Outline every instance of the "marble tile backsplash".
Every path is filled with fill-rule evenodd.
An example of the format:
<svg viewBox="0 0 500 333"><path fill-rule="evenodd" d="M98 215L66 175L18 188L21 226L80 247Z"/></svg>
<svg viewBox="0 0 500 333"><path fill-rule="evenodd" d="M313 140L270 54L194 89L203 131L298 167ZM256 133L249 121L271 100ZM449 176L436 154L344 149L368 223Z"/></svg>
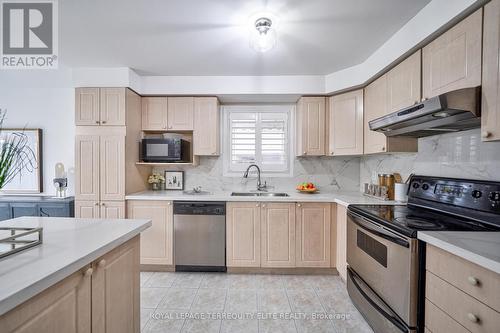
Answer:
<svg viewBox="0 0 500 333"><path fill-rule="evenodd" d="M479 128L474 130L427 137L419 139L419 152L412 154L393 154L366 156L361 157L360 166L360 185L371 180L376 174L397 172L401 173L404 179L411 173L436 176L500 181L500 142L482 142Z"/></svg>
<svg viewBox="0 0 500 333"><path fill-rule="evenodd" d="M295 159L293 177L263 177L261 181L267 181L267 185L274 186L269 190L276 191L290 191L294 189L299 182L308 181L315 183L322 192L328 192L342 190L351 191L355 191L359 189L360 185L359 181L360 177L360 157L349 157L345 158L339 157L309 157ZM185 185L185 189L190 189L196 186L202 186L203 190L214 191L247 191L256 189L256 179L254 173L247 180L240 177L223 177L223 166L221 157L201 157L199 166L194 167L184 168ZM155 172L160 172L166 169L154 169Z"/></svg>

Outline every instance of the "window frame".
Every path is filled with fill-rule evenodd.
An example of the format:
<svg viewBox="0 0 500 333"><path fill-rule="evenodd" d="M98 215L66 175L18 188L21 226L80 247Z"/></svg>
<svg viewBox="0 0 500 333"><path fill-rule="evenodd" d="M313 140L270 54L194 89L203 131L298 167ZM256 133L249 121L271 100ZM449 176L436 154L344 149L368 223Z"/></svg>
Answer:
<svg viewBox="0 0 500 333"><path fill-rule="evenodd" d="M274 104L258 105L252 104L238 105L226 105L222 106L221 129L222 127L223 167L223 177L241 177L244 171L236 170L231 169L231 148L230 113L251 113L255 112L260 113L287 113L288 117L287 140L288 167L286 171L274 171L262 170L261 175L263 177L292 177L293 175L294 157L295 159L293 134L295 131L295 113L296 111L295 104ZM262 168L262 166L257 163Z"/></svg>

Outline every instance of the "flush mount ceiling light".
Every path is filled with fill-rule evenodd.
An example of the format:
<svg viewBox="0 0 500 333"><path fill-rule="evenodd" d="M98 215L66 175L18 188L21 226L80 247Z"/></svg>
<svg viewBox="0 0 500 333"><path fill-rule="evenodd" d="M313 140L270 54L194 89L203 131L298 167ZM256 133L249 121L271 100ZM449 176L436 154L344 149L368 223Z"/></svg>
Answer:
<svg viewBox="0 0 500 333"><path fill-rule="evenodd" d="M255 29L251 32L250 45L255 51L260 52L265 52L271 50L276 44L277 39L275 30L272 26L272 19L265 17L260 17L255 21L254 25Z"/></svg>

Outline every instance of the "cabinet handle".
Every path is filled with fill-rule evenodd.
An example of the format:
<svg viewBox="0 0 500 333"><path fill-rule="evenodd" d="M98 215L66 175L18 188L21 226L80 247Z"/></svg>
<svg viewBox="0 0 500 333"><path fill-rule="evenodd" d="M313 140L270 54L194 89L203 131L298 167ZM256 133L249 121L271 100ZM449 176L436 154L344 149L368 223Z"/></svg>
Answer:
<svg viewBox="0 0 500 333"><path fill-rule="evenodd" d="M264 208L267 206L264 204L261 206Z"/></svg>
<svg viewBox="0 0 500 333"><path fill-rule="evenodd" d="M482 138L489 138L491 136L491 132L487 131L483 131L481 135Z"/></svg>
<svg viewBox="0 0 500 333"><path fill-rule="evenodd" d="M474 323L480 322L479 321L479 320L478 316L477 316L472 313L468 313L467 316L470 321Z"/></svg>
<svg viewBox="0 0 500 333"><path fill-rule="evenodd" d="M473 286L477 286L479 283L478 279L472 276L469 276L468 279L469 284Z"/></svg>
<svg viewBox="0 0 500 333"><path fill-rule="evenodd" d="M93 274L93 270L92 267L90 267L84 272L84 276L89 277Z"/></svg>
<svg viewBox="0 0 500 333"><path fill-rule="evenodd" d="M381 150L384 151L386 150L386 147L382 147Z"/></svg>
<svg viewBox="0 0 500 333"><path fill-rule="evenodd" d="M106 124L106 121L102 121L102 124Z"/></svg>
<svg viewBox="0 0 500 333"><path fill-rule="evenodd" d="M96 124L100 124L100 121L95 121Z"/></svg>
<svg viewBox="0 0 500 333"><path fill-rule="evenodd" d="M98 263L98 267L102 268L105 267L106 263L106 260L104 259L100 260Z"/></svg>

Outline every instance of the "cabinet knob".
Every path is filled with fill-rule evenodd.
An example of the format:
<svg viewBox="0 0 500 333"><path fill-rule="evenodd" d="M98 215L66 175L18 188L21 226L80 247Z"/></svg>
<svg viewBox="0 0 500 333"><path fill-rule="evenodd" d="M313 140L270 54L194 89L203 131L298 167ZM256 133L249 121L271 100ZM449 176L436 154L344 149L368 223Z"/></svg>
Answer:
<svg viewBox="0 0 500 333"><path fill-rule="evenodd" d="M262 207L265 208L267 206L264 204L262 204Z"/></svg>
<svg viewBox="0 0 500 333"><path fill-rule="evenodd" d="M167 129L167 126L163 126L163 129Z"/></svg>
<svg viewBox="0 0 500 333"><path fill-rule="evenodd" d="M472 276L469 276L468 279L469 284L473 286L477 286L479 284L479 280L476 278Z"/></svg>
<svg viewBox="0 0 500 333"><path fill-rule="evenodd" d="M305 151L304 150L303 155L307 155L307 152Z"/></svg>
<svg viewBox="0 0 500 333"><path fill-rule="evenodd" d="M334 152L330 152L330 155L334 155Z"/></svg>
<svg viewBox="0 0 500 333"><path fill-rule="evenodd" d="M90 266L84 273L84 276L89 277L93 274L93 270Z"/></svg>
<svg viewBox="0 0 500 333"><path fill-rule="evenodd" d="M167 205L171 205L171 202L167 202Z"/></svg>
<svg viewBox="0 0 500 333"><path fill-rule="evenodd" d="M257 204L254 206L258 207L261 205Z"/></svg>
<svg viewBox="0 0 500 333"><path fill-rule="evenodd" d="M381 148L382 151L385 151L386 149L385 145L384 147Z"/></svg>
<svg viewBox="0 0 500 333"><path fill-rule="evenodd" d="M95 206L98 206L100 204L97 202L95 202Z"/></svg>
<svg viewBox="0 0 500 333"><path fill-rule="evenodd" d="M102 121L102 124L106 124L106 121Z"/></svg>
<svg viewBox="0 0 500 333"><path fill-rule="evenodd" d="M302 206L299 202L299 204L297 204L297 207L301 207Z"/></svg>
<svg viewBox="0 0 500 333"><path fill-rule="evenodd" d="M106 260L104 259L100 260L98 263L98 267L102 268L105 267L106 263Z"/></svg>
<svg viewBox="0 0 500 333"><path fill-rule="evenodd" d="M105 205L104 201L102 204L101 202L101 206L105 206Z"/></svg>
<svg viewBox="0 0 500 333"><path fill-rule="evenodd" d="M100 121L95 121L96 124L100 124Z"/></svg>
<svg viewBox="0 0 500 333"><path fill-rule="evenodd" d="M168 129L172 129L172 126L168 126Z"/></svg>
<svg viewBox="0 0 500 333"><path fill-rule="evenodd" d="M491 132L487 131L483 131L481 134L481 137L484 138L489 138L491 136Z"/></svg>
<svg viewBox="0 0 500 333"><path fill-rule="evenodd" d="M472 313L468 313L467 316L470 321L474 323L480 322L479 321L479 320L478 316L477 316Z"/></svg>

